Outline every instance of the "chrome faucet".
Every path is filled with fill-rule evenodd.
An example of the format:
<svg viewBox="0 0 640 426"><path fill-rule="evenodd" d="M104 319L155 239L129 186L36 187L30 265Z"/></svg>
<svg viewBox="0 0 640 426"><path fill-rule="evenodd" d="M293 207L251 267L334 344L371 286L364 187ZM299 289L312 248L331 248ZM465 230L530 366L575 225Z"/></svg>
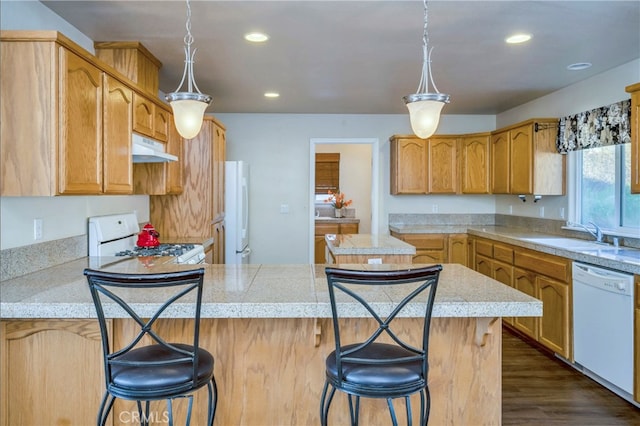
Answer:
<svg viewBox="0 0 640 426"><path fill-rule="evenodd" d="M603 243L603 233L600 227L593 222L589 222L588 225L592 225L594 229L593 231L586 226L582 224L576 224L581 227L591 234L596 240L597 243Z"/></svg>

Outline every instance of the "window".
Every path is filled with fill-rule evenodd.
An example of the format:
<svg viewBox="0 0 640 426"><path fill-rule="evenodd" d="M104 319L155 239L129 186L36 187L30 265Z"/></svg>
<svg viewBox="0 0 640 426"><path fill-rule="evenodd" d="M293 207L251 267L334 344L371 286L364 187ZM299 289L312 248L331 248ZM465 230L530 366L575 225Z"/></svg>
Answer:
<svg viewBox="0 0 640 426"><path fill-rule="evenodd" d="M594 222L603 229L616 234L637 236L640 232L640 194L630 194L630 144L621 144L581 150L570 153L575 158L575 182L573 186L574 200L574 221L583 224Z"/></svg>
<svg viewBox="0 0 640 426"><path fill-rule="evenodd" d="M338 192L340 187L340 153L316 153L315 168L315 193L323 196L326 198L328 191Z"/></svg>

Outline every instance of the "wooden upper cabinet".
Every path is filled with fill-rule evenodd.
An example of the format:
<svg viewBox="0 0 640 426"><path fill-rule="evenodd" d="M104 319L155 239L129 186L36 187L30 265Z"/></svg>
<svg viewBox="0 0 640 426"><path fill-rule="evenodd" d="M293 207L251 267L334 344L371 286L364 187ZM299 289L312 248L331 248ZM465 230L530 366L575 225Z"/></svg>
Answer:
<svg viewBox="0 0 640 426"><path fill-rule="evenodd" d="M131 194L133 190L133 166L131 160L131 144L133 91L125 85L112 77L105 74L104 79L103 95L104 99L103 106L103 154L104 158L103 167L103 188L105 194Z"/></svg>
<svg viewBox="0 0 640 426"><path fill-rule="evenodd" d="M427 140L428 152L427 160L428 174L428 193L451 194L455 194L458 190L458 180L457 137L434 137Z"/></svg>
<svg viewBox="0 0 640 426"><path fill-rule="evenodd" d="M390 139L391 151L390 155L391 161L390 190L392 195L403 194L425 194L428 192L427 179L427 166L428 158L427 141L416 137L406 136L394 136Z"/></svg>
<svg viewBox="0 0 640 426"><path fill-rule="evenodd" d="M486 194L490 193L490 136L488 132L483 134L469 135L465 136L460 139L460 157L461 193L466 194Z"/></svg>
<svg viewBox="0 0 640 426"><path fill-rule="evenodd" d="M508 131L501 131L491 135L491 193L496 194L509 194L511 189L510 184L510 144Z"/></svg>
<svg viewBox="0 0 640 426"><path fill-rule="evenodd" d="M626 91L631 94L631 121L630 125L631 147L631 193L640 193L640 109L640 83L637 83L626 87Z"/></svg>
<svg viewBox="0 0 640 426"><path fill-rule="evenodd" d="M183 190L184 159L182 151L183 145L183 138L178 132L173 121L173 117L170 113L168 116L168 127L169 131L167 139L167 153L174 155L178 157L178 161L166 163L167 172L166 179L166 194L181 194Z"/></svg>
<svg viewBox="0 0 640 426"><path fill-rule="evenodd" d="M99 69L75 54L63 48L59 48L60 83L59 110L59 190L59 194L96 194L102 192L102 92L103 88L102 73Z"/></svg>
<svg viewBox="0 0 640 426"><path fill-rule="evenodd" d="M137 94L134 94L133 115L134 119L133 130L143 135L153 138L154 136L154 124L155 104L144 96Z"/></svg>
<svg viewBox="0 0 640 426"><path fill-rule="evenodd" d="M509 194L564 195L566 178L565 173L566 165L565 156L558 153L555 147L558 119L536 119L527 121L493 133L491 137L491 181L492 193L499 194Z"/></svg>
<svg viewBox="0 0 640 426"><path fill-rule="evenodd" d="M511 188L511 193L516 194L533 194L533 175L532 171L533 163L533 143L532 126L528 124L523 126L510 130L510 157L511 161L510 168L509 177Z"/></svg>
<svg viewBox="0 0 640 426"><path fill-rule="evenodd" d="M153 132L153 138L162 141L168 141L168 137L170 130L170 120L171 114L167 111L155 105L154 111Z"/></svg>

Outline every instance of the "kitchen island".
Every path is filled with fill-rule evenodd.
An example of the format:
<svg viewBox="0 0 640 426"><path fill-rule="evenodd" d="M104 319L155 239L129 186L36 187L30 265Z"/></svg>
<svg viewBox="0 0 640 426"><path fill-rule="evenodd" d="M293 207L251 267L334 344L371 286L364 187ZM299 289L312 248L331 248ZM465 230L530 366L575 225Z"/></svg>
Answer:
<svg viewBox="0 0 640 426"><path fill-rule="evenodd" d="M367 234L345 234L339 235L329 234L325 236L326 244L326 258L328 263L350 264L351 263L365 264L372 263L380 263L411 264L413 257L416 253L416 248L413 246L389 235Z"/></svg>
<svg viewBox="0 0 640 426"><path fill-rule="evenodd" d="M215 373L220 393L215 425L318 425L319 402L324 380L324 358L334 347L324 265L205 265L205 289L202 308L201 345L216 357ZM82 259L4 282L0 284L2 404L0 409L3 424L84 424L93 422L104 386L99 334L94 310L82 270L89 265L108 271L143 273L195 268L191 265L170 265L158 258L152 262L135 259L113 261ZM539 301L460 265L444 264L434 308L431 335L429 384L432 397L430 424L501 424L501 316L540 316L543 308ZM388 423L388 414L385 401L362 402L362 424ZM330 424L348 424L347 399L337 394L330 415ZM161 324L179 339L190 320L183 318L178 308ZM132 334L133 327L116 312L107 312L118 335ZM113 424L126 424L133 406L118 400ZM344 320L352 325L352 337L357 338L366 333L367 320L355 316ZM419 333L415 318L400 318L408 335ZM205 405L202 393L196 396L195 407L197 418L203 418ZM355 265L364 268L403 268L411 265ZM389 296L382 292L370 294L379 303L389 302ZM139 303L150 308L160 301L148 296ZM53 392L54 387L64 383L65 393ZM34 407L33 400L42 401Z"/></svg>

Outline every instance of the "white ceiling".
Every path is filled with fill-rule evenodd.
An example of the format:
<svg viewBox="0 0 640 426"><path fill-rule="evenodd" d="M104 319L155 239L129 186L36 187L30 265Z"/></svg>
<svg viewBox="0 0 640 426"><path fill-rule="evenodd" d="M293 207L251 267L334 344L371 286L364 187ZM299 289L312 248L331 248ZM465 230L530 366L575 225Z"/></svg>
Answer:
<svg viewBox="0 0 640 426"><path fill-rule="evenodd" d="M196 49L195 79L201 91L214 97L207 111L214 113L332 113L401 114L407 112L401 97L416 91L420 75L422 59L423 9L422 0L334 1L192 1L192 32ZM429 3L429 46L433 47L432 64L435 83L440 91L451 95L451 103L444 108L443 114L496 114L640 57L640 1L474 1L434 0ZM176 89L183 71L186 6L185 1L43 1L44 4L95 41L141 41L163 64L160 75L160 90L170 92ZM267 33L271 38L266 44L254 45L243 40L244 33L258 30ZM532 41L522 45L506 45L503 39L515 32L527 32L533 35ZM584 71L567 71L567 64L590 61L594 66ZM265 99L262 94L267 91L277 91L282 95L277 99Z"/></svg>

